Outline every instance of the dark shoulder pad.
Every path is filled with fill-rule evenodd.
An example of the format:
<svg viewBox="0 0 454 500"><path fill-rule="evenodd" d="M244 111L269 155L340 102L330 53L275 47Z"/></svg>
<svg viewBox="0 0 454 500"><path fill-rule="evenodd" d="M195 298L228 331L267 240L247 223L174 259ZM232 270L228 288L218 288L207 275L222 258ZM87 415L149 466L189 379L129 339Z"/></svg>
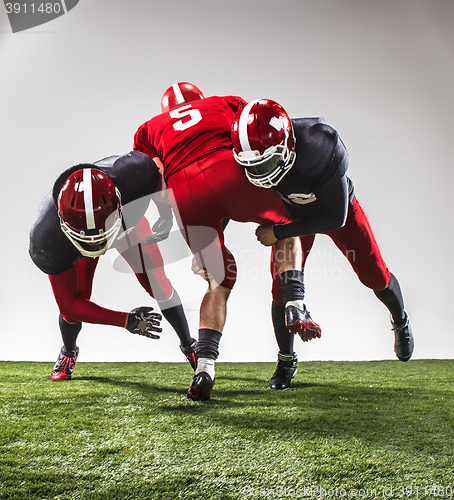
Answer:
<svg viewBox="0 0 454 500"><path fill-rule="evenodd" d="M51 194L49 194L43 201L39 209L37 218L33 226L30 231L29 254L33 262L40 270L49 275L55 275L65 271L74 265L82 256L79 251L75 248L64 234L60 226L60 221Z"/></svg>
<svg viewBox="0 0 454 500"><path fill-rule="evenodd" d="M328 168L333 151L337 143L338 137L337 131L330 126L321 118L310 118L308 119L300 119L294 120L294 128L296 143L296 162L295 164L303 176L314 177L324 176L326 169Z"/></svg>
<svg viewBox="0 0 454 500"><path fill-rule="evenodd" d="M321 117L307 117L303 118L292 118L291 121L296 134L296 128L301 133L305 130L307 130L314 125L318 123L326 123L324 119Z"/></svg>
<svg viewBox="0 0 454 500"><path fill-rule="evenodd" d="M139 198L151 195L155 190L158 184L160 176L159 169L153 160L146 154L136 151L132 151L119 157L110 168L100 168L111 178L118 188L122 197L122 203L128 203Z"/></svg>

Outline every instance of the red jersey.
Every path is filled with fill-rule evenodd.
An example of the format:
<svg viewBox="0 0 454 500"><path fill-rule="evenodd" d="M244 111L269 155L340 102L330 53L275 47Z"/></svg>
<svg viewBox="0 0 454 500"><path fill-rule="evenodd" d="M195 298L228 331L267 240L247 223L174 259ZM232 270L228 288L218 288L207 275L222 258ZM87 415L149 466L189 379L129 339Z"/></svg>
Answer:
<svg viewBox="0 0 454 500"><path fill-rule="evenodd" d="M230 135L232 124L236 113L247 104L244 99L234 96L213 96L207 98L191 101L180 105L167 112L156 116L139 127L134 138L134 150L142 152L151 157L159 157L164 166L164 176L167 181L170 176L197 161L203 160L210 154L224 149L232 151L233 147Z"/></svg>

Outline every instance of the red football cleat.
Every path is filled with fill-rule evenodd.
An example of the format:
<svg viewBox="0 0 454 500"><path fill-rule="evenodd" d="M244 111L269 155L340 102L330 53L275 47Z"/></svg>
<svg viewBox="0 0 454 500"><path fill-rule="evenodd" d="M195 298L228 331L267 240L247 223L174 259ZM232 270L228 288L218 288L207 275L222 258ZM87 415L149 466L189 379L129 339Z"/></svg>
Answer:
<svg viewBox="0 0 454 500"><path fill-rule="evenodd" d="M51 379L56 381L71 380L72 375L79 352L78 346L75 351L70 352L66 351L63 346L52 371L51 375Z"/></svg>
<svg viewBox="0 0 454 500"><path fill-rule="evenodd" d="M319 325L313 321L305 305L303 310L293 305L290 305L285 308L285 319L286 325L290 332L297 333L303 341L308 341L314 338L321 338L321 329Z"/></svg>
<svg viewBox="0 0 454 500"><path fill-rule="evenodd" d="M190 363L191 366L194 371L195 372L197 368L197 359L198 361L196 349L197 345L197 342L194 338L193 341L189 346L183 348L180 344L180 349L182 353L186 356L186 360Z"/></svg>

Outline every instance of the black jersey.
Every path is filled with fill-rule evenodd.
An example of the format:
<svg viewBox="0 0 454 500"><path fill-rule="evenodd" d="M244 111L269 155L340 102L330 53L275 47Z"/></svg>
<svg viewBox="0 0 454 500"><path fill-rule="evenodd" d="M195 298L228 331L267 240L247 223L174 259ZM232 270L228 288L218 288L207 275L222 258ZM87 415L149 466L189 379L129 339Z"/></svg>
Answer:
<svg viewBox="0 0 454 500"><path fill-rule="evenodd" d="M40 207L37 219L30 232L29 254L35 264L45 273L49 275L60 274L75 265L83 256L64 234L61 228L57 208L57 201L59 193L69 175L75 171L84 168L95 167L105 172L114 183L120 192L122 208L122 228L117 238L121 238L124 234L140 222L148 208L151 197L157 186L159 171L153 160L143 153L134 151L122 156L111 156L98 161L92 164L82 164L72 167L61 174L56 181L52 190L43 201Z"/></svg>
<svg viewBox="0 0 454 500"><path fill-rule="evenodd" d="M291 120L293 125L296 142L295 150L296 154L296 159L294 164L278 185L274 187L283 200L290 213L299 219L294 222L273 227L275 235L279 240L289 237L327 232L342 227L346 217L348 201L353 199L354 195L353 185L346 175L348 164L348 153L336 130L330 126L321 118L300 118Z"/></svg>

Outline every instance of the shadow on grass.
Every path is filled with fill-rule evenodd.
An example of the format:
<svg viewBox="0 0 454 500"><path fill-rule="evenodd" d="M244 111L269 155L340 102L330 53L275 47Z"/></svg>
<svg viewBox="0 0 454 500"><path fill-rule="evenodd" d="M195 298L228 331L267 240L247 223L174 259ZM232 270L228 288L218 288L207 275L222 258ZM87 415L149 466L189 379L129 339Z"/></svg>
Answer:
<svg viewBox="0 0 454 500"><path fill-rule="evenodd" d="M107 384L118 387L123 387L128 389L140 391L145 395L153 395L153 393L186 394L187 389L176 388L175 385L160 385L151 383L139 382L128 380L122 380L110 377L90 376L82 376L74 379L74 381L84 381L97 382L103 384Z"/></svg>
<svg viewBox="0 0 454 500"><path fill-rule="evenodd" d="M297 383L292 390L277 393L268 389L217 390L211 401L183 407L161 406L163 411L206 416L217 425L253 436L255 432L262 440L264 431L275 439L302 441L325 439L345 440L356 439L364 444L379 447L388 446L402 451L452 454L454 422L452 416L452 406L434 408L424 395L411 396L406 388L360 388L344 384L313 384ZM430 395L443 399L450 399L448 392L439 391Z"/></svg>
<svg viewBox="0 0 454 500"><path fill-rule="evenodd" d="M267 383L263 383L263 387L257 387L257 378L240 377L241 379L223 376L216 379L217 383L213 391L214 396L210 403L215 404L221 403L228 406L230 401L232 407L236 407L240 404L248 405L250 403L246 400L242 402L231 399L238 396L250 396L254 395L258 396L266 394L267 399L269 398L268 394L285 394L293 393L295 389L301 389L315 387L328 387L328 384L296 382L292 385L292 389L289 391L278 392L269 390ZM102 384L108 384L113 386L126 388L130 390L139 391L146 396L152 396L156 393L181 394L186 394L192 380L192 376L188 377L187 388L180 388L176 387L173 381L161 385L155 382L138 382L130 380L123 380L111 377L95 376L82 376L74 378L72 382L81 381L96 382ZM219 390L219 381L229 380L233 382L239 382L243 387L237 389ZM256 385L244 387L244 382L249 382Z"/></svg>
<svg viewBox="0 0 454 500"><path fill-rule="evenodd" d="M139 392L152 404L151 411L170 417L194 418L194 425L203 428L205 422L222 427L226 433L235 432L257 435L263 440L262 431L269 433L276 439L291 440L311 440L323 438L348 439L357 439L366 444L378 446L390 446L403 450L433 453L453 447L452 395L449 386L444 388L430 388L430 400L423 388L410 388L397 382L393 384L386 378L387 387L382 381L375 384L361 383L356 380L349 381L303 382L294 381L289 391L273 391L268 388L268 383L261 372L255 374L243 373L238 377L226 372L217 378L212 400L205 402L191 402L186 399L186 393L192 378L192 373L180 373L175 376L147 382L119 377L80 376L76 380L109 385ZM159 395L174 396L159 402Z"/></svg>

